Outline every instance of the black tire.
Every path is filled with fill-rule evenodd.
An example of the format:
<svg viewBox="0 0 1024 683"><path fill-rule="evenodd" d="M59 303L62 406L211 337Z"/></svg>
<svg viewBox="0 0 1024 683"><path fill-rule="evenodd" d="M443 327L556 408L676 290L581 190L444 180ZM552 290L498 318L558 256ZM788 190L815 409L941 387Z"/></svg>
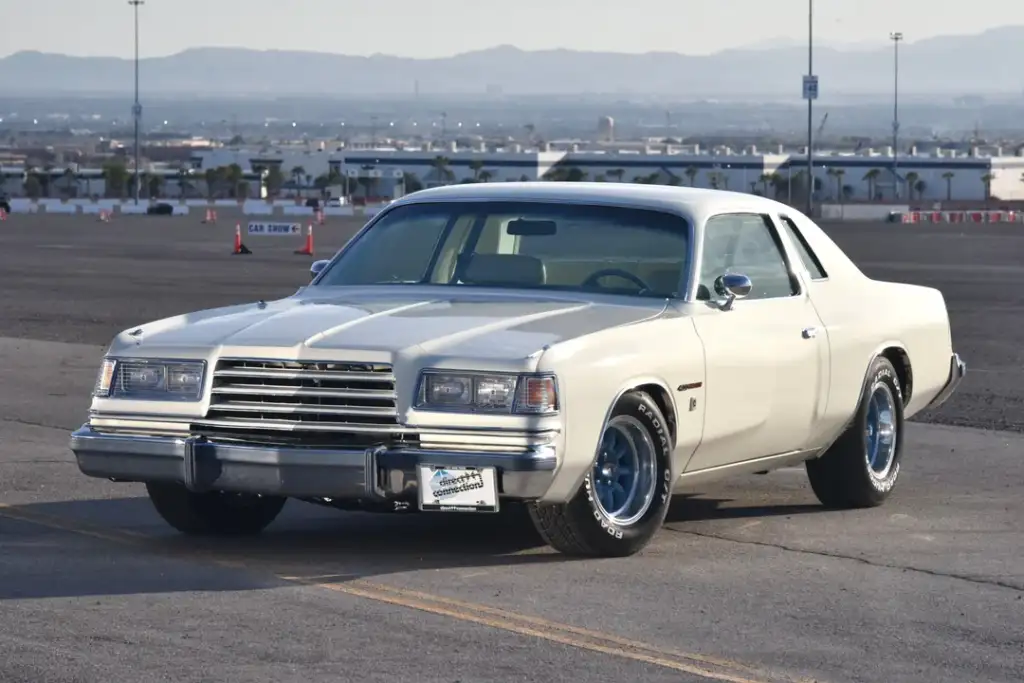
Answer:
<svg viewBox="0 0 1024 683"><path fill-rule="evenodd" d="M148 482L146 486L149 497L159 515L176 530L189 535L251 535L259 533L277 518L288 498L282 497L213 492L197 493L189 491L180 483Z"/></svg>
<svg viewBox="0 0 1024 683"><path fill-rule="evenodd" d="M671 501L672 481L670 459L672 447L667 422L657 404L648 394L638 391L628 393L619 400L609 416L609 422L621 416L632 419L634 426L643 430L653 447L654 460L651 472L650 504L638 519L626 525L619 524L606 513L596 498L594 486L594 471L592 467L574 497L565 504L529 504L530 515L536 529L545 542L563 554L578 556L621 557L632 555L643 549L661 528Z"/></svg>
<svg viewBox="0 0 1024 683"><path fill-rule="evenodd" d="M874 507L881 505L893 492L900 473L903 449L904 403L901 385L892 363L884 357L876 357L871 364L853 422L836 442L819 458L807 461L805 466L812 489L820 502L826 507L837 509ZM892 423L895 427L894 446L886 468L877 474L871 467L869 450L866 439L872 397L878 392L887 392L892 399Z"/></svg>

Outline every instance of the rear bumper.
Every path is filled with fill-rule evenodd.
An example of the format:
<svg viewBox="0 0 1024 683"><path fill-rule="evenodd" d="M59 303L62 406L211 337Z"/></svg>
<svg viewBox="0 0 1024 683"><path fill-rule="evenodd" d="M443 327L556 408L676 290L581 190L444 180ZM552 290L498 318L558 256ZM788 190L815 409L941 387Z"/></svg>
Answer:
<svg viewBox="0 0 1024 683"><path fill-rule="evenodd" d="M193 491L215 490L337 500L387 501L413 498L417 485L416 465L495 467L500 494L503 498L528 500L542 497L554 479L558 458L553 444L534 445L519 451L504 452L401 448L357 450L294 448L212 441L201 437L156 436L100 432L85 424L71 435L70 447L83 475L132 482L164 481L182 483Z"/></svg>
<svg viewBox="0 0 1024 683"><path fill-rule="evenodd" d="M953 353L950 360L950 366L949 375L946 383L937 395L927 406L930 409L939 407L948 400L958 387L967 371L966 365L962 360L957 353Z"/></svg>

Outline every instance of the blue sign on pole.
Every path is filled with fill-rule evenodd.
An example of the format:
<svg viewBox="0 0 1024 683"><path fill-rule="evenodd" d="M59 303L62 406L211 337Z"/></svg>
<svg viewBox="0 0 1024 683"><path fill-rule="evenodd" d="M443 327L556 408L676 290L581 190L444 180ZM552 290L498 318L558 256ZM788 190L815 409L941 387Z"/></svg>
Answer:
<svg viewBox="0 0 1024 683"><path fill-rule="evenodd" d="M803 78L803 99L808 100L814 100L818 99L819 88L818 77L814 75L805 76Z"/></svg>

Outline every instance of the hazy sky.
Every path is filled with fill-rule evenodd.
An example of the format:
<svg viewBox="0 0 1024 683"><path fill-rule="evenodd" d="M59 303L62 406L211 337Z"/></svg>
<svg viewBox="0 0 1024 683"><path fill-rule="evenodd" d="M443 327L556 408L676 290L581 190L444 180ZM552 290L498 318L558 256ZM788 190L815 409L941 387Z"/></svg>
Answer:
<svg viewBox="0 0 1024 683"><path fill-rule="evenodd" d="M807 0L472 0L146 0L140 11L140 54L144 57L170 54L192 46L237 46L257 48L302 49L360 55L379 53L419 57L441 56L508 43L526 49L568 48L625 52L672 51L695 54L778 39L805 40ZM884 43L890 30L902 30L909 42L934 35L977 32L1001 25L1024 24L1024 0L815 0L816 33L825 43ZM23 50L131 57L133 47L131 9L126 0L0 0L0 56Z"/></svg>

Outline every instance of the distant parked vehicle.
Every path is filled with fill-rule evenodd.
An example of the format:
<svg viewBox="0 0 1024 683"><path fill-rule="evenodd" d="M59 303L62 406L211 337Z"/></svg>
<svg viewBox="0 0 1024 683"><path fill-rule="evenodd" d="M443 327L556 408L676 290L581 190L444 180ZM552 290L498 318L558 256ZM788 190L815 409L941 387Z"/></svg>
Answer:
<svg viewBox="0 0 1024 683"><path fill-rule="evenodd" d="M173 215L173 207L171 204L162 202L149 206L146 211L147 215Z"/></svg>

